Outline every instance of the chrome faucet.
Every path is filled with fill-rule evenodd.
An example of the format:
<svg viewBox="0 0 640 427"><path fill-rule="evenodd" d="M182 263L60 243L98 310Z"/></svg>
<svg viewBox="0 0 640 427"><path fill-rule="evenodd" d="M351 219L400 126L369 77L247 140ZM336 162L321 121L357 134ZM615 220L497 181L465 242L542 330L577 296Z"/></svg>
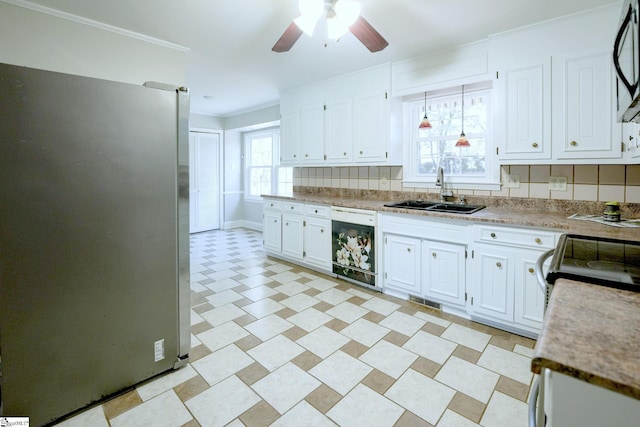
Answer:
<svg viewBox="0 0 640 427"><path fill-rule="evenodd" d="M445 192L444 173L443 166L439 166L437 172L436 181L435 185L441 187L440 192L440 201L445 202L447 197L453 197L453 191L449 190Z"/></svg>

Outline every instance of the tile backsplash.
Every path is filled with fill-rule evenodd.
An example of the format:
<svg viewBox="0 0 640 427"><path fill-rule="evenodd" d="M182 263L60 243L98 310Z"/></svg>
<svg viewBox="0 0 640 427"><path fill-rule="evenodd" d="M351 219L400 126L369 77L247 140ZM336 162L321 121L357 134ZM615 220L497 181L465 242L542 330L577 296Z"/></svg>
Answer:
<svg viewBox="0 0 640 427"><path fill-rule="evenodd" d="M514 165L501 167L501 176L517 175L520 182L519 187L507 188L503 187L500 191L472 190L460 190L455 193L468 195L586 201L617 201L627 203L640 203L640 165ZM402 167L371 166L367 167L324 167L294 168L294 186L413 192L425 192L425 189L409 187L404 187L402 183L403 178ZM549 180L551 176L567 177L567 191L549 191ZM438 192L438 189L431 189L427 192Z"/></svg>

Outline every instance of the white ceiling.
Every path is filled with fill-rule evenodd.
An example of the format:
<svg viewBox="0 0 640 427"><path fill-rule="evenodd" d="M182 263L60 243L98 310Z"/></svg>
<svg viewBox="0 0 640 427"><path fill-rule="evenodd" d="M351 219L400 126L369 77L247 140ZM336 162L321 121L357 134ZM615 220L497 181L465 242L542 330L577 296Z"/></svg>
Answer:
<svg viewBox="0 0 640 427"><path fill-rule="evenodd" d="M30 0L31 2L187 47L187 84L191 89L192 113L226 116L277 103L280 91L382 63L400 60L482 39L494 33L621 1L617 0L361 0L362 15L388 40L389 46L381 52L371 53L349 33L337 43L331 42L325 47L322 38L302 36L288 53L274 53L270 49L293 19L298 15L297 0ZM205 95L213 96L212 100L204 99Z"/></svg>

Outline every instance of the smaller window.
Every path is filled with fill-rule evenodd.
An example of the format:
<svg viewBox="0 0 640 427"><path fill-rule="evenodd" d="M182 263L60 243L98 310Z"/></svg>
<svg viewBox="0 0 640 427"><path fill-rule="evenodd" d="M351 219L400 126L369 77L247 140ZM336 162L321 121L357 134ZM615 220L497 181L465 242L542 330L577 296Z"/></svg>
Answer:
<svg viewBox="0 0 640 427"><path fill-rule="evenodd" d="M490 128L491 118L491 91L490 84L465 85L464 102L464 127L463 125L461 87L428 93L426 113L432 125L431 129L419 129L419 124L425 114L424 99L410 101L409 110L412 118L409 122L411 139L408 152L408 172L404 183L410 186L429 186L435 183L435 178L438 167L442 166L448 182L455 184L490 184L496 182L490 148L492 144ZM466 147L456 147L456 143L463 129L471 145Z"/></svg>
<svg viewBox="0 0 640 427"><path fill-rule="evenodd" d="M279 167L279 129L272 129L246 133L245 136L245 199L259 199L262 194L284 194L292 192L293 182L293 167Z"/></svg>

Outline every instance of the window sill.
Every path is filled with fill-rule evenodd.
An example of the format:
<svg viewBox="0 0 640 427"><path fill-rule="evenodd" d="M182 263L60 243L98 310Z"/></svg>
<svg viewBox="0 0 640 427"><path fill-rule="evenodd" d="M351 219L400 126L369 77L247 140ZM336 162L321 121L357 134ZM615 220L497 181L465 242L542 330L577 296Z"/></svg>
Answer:
<svg viewBox="0 0 640 427"><path fill-rule="evenodd" d="M492 183L490 182L480 183L450 182L445 182L446 189L465 190L478 190L501 191L501 183ZM439 189L442 187L434 185L435 183L421 181L417 181L403 180L403 187L421 188L434 189Z"/></svg>

